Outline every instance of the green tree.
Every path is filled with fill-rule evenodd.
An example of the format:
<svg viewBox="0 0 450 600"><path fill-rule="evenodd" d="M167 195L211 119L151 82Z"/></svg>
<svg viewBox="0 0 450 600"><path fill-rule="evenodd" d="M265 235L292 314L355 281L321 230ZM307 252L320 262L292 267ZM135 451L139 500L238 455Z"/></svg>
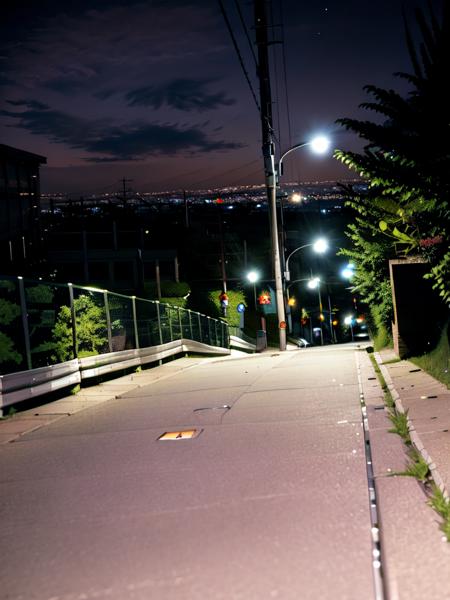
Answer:
<svg viewBox="0 0 450 600"><path fill-rule="evenodd" d="M396 73L410 84L411 89L406 99L394 90L385 90L371 85L364 88L375 100L363 103L362 107L381 116L381 123L343 118L338 122L367 142L362 153L337 150L335 156L369 182L368 194L360 195L351 191L349 203L359 215L348 231L353 248L342 252L353 259L356 266L355 286L367 302L380 300L376 287L387 280L386 259L414 254L424 257L431 265L427 276L433 280L433 285L445 302L450 302L450 252L449 247L450 225L450 155L448 141L450 130L450 108L447 98L446 88L450 66L450 4L446 2L440 23L431 8L428 21L422 10L416 9L416 17L422 40L417 51L407 25L406 38L414 73Z"/></svg>
<svg viewBox="0 0 450 600"><path fill-rule="evenodd" d="M103 306L97 306L90 296L82 294L74 300L74 306L76 318L76 325L78 356L80 357L94 355L101 353L105 348L108 343L105 310ZM72 323L71 312L69 306L61 306L52 334L55 353L59 361L65 361L73 358Z"/></svg>
<svg viewBox="0 0 450 600"><path fill-rule="evenodd" d="M21 354L16 351L14 342L5 332L0 332L0 363L11 361L20 364L22 360ZM7 326L14 322L21 313L20 307L16 304L3 298L0 298L0 326Z"/></svg>

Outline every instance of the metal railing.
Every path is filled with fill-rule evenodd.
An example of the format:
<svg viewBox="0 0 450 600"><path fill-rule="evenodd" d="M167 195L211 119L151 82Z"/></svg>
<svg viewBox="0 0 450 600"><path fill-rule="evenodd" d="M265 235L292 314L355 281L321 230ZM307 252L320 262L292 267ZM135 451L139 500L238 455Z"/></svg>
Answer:
<svg viewBox="0 0 450 600"><path fill-rule="evenodd" d="M229 354L229 331L226 323L194 311L133 296L131 297L99 289L68 284L58 284L13 277L0 276L0 408L63 387L79 383L85 379L117 370L158 361L169 356L189 351L212 354Z"/></svg>

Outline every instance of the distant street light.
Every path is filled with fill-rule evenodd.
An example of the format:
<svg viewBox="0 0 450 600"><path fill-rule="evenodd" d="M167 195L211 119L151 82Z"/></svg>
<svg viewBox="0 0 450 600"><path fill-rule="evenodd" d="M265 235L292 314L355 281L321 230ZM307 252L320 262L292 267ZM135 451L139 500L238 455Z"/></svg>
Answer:
<svg viewBox="0 0 450 600"><path fill-rule="evenodd" d="M350 326L351 334L351 338L353 342L354 340L353 321L353 316L351 315L349 315L344 318L344 322L345 324Z"/></svg>
<svg viewBox="0 0 450 600"><path fill-rule="evenodd" d="M323 325L322 327L323 319L323 311L320 285L321 281L319 277L313 277L307 284L309 289L317 289L318 291L319 311L320 331L321 345L323 345Z"/></svg>
<svg viewBox="0 0 450 600"><path fill-rule="evenodd" d="M255 312L257 308L256 299L256 282L258 281L260 277L258 272L253 270L247 274L247 278L249 282L253 284L254 298L254 304Z"/></svg>
<svg viewBox="0 0 450 600"><path fill-rule="evenodd" d="M353 264L352 263L348 263L341 271L341 276L346 279L350 280L355 274L355 268Z"/></svg>

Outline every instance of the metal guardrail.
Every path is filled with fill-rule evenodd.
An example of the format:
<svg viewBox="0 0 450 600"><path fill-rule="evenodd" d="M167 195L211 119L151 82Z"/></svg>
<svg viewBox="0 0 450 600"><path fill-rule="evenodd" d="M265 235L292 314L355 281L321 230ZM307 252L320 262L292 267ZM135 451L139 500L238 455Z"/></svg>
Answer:
<svg viewBox="0 0 450 600"><path fill-rule="evenodd" d="M140 366L188 351L209 354L230 354L230 343L227 323L183 308L135 297L130 297L95 288L58 284L0 276L0 412L4 407L69 386L80 384L83 380L127 368Z"/></svg>

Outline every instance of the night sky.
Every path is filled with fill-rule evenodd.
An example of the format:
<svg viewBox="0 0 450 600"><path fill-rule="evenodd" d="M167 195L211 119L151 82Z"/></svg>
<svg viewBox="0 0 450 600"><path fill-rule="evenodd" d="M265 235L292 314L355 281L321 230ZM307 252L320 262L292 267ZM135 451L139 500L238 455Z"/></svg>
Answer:
<svg viewBox="0 0 450 600"><path fill-rule="evenodd" d="M219 6L215 0L91 1L79 1L74 5L43 0L3 7L0 84L0 142L46 156L49 164L41 169L42 192L60 191L75 194L118 190L120 177L132 178L131 187L141 192L183 188L190 189L263 182L259 114L235 52ZM281 43L271 46L273 112L278 148L284 150L318 132L332 135L333 146L347 149L355 147L355 140L334 125L337 117L370 116L357 108L367 97L362 87L369 83L406 92L405 83L392 75L398 71L411 71L405 40L401 9L403 3L413 25L413 6L424 6L426 1L377 0L321 1L279 0L273 2L274 41L284 40L285 67ZM312 157L306 147L286 158L284 180L336 180L353 177L352 173L331 158ZM223 0L258 100L259 93L254 60L233 0ZM250 37L254 42L252 2L239 2ZM442 0L433 0L432 5L439 9Z"/></svg>

